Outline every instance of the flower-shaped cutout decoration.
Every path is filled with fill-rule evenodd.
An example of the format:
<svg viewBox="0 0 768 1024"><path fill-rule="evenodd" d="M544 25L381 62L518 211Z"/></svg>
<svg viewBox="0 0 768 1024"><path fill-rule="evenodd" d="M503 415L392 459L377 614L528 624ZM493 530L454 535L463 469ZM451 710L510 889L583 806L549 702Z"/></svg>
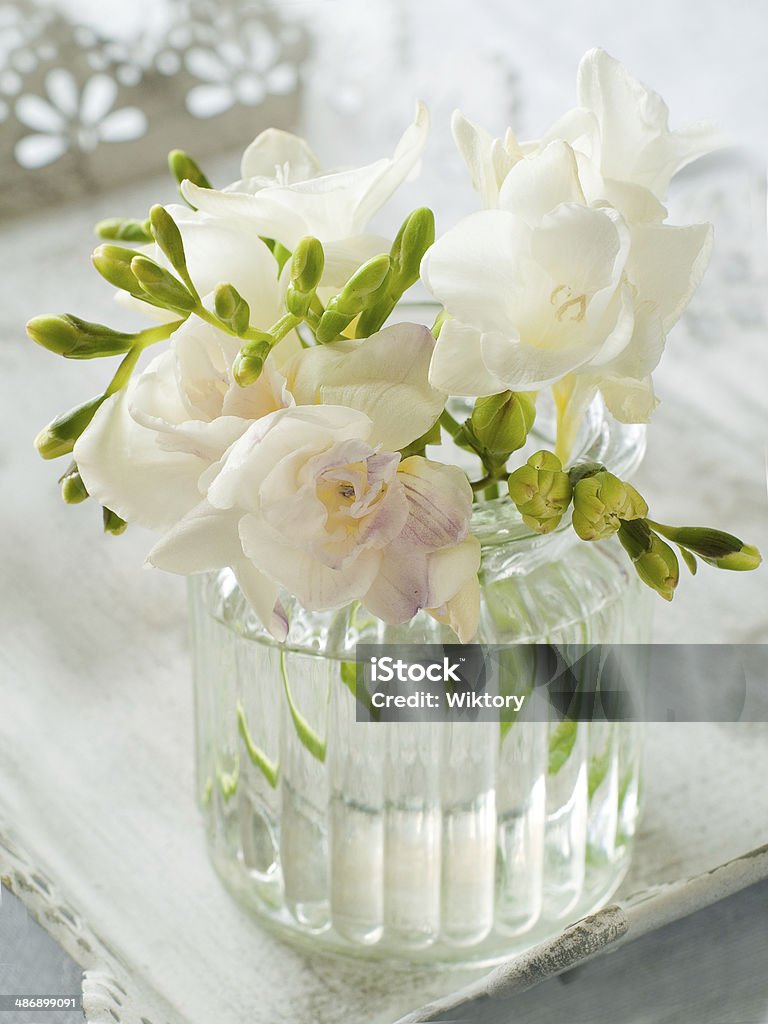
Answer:
<svg viewBox="0 0 768 1024"><path fill-rule="evenodd" d="M25 126L34 130L16 143L15 156L21 166L30 169L44 167L58 160L67 152L90 152L103 142L123 142L141 137L147 129L147 118L143 111L133 106L113 109L119 89L114 80L105 74L94 74L80 87L73 74L64 68L50 70L45 79L45 97L26 94L19 98L15 106L16 117Z"/></svg>

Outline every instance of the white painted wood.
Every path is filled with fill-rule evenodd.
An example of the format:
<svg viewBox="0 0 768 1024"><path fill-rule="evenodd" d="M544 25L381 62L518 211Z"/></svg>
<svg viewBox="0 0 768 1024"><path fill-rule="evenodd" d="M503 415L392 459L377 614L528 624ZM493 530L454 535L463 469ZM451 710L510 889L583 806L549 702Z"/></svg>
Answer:
<svg viewBox="0 0 768 1024"><path fill-rule="evenodd" d="M30 439L51 416L101 388L106 376L104 365L59 362L23 339L23 321L45 309L128 323L87 265L90 223L110 213L140 214L154 198L172 195L165 182L20 222L2 229L0 247L12 257L14 283L0 304L0 373L5 441L0 468L3 639L0 648L0 872L87 972L85 990L90 1020L145 1024L242 1024L361 1022L384 1024L470 980L470 973L389 974L377 968L302 957L266 934L229 899L208 864L193 798L191 688L185 642L184 582L140 567L150 538L135 528L119 539L102 537L97 507L66 508L57 500L55 468L36 459ZM719 274L687 323L674 333L658 387L666 401L657 414L641 484L659 519L701 519L738 531L768 550L764 460L767 360L763 266L748 278ZM649 740L648 807L627 892L703 871L766 841L768 789L755 783L768 775L768 730L763 726L653 726ZM657 638L663 641L768 642L766 570L747 576L718 574L703 567L697 580L684 579L673 606L659 608Z"/></svg>

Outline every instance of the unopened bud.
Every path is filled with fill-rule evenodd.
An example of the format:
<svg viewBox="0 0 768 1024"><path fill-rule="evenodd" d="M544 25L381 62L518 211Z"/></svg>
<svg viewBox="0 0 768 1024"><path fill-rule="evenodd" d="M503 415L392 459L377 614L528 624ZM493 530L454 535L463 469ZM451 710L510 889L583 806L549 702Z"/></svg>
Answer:
<svg viewBox="0 0 768 1024"><path fill-rule="evenodd" d="M194 184L203 188L212 188L211 184L196 162L186 152L177 149L170 152L168 158L169 169L179 185L185 180L189 180Z"/></svg>
<svg viewBox="0 0 768 1024"><path fill-rule="evenodd" d="M390 257L386 254L381 254L372 258L362 265L348 281L338 298L337 308L341 312L356 315L362 310L368 297L378 290L390 273Z"/></svg>
<svg viewBox="0 0 768 1024"><path fill-rule="evenodd" d="M316 338L318 342L325 343L333 340L341 334L364 308L368 299L384 284L391 272L389 255L381 254L364 263L349 280L341 292L329 301L316 330Z"/></svg>
<svg viewBox="0 0 768 1024"><path fill-rule="evenodd" d="M630 558L640 579L666 600L671 601L679 580L679 563L674 550L653 531L644 519L637 519L632 521L622 521L618 530L619 540Z"/></svg>
<svg viewBox="0 0 768 1024"><path fill-rule="evenodd" d="M525 524L538 533L548 533L558 526L571 501L572 487L568 474L563 470L561 461L552 452L541 450L530 457L525 465L521 466L510 475L508 482L509 493L521 514Z"/></svg>
<svg viewBox="0 0 768 1024"><path fill-rule="evenodd" d="M77 467L76 463L72 462L65 473L59 479L62 497L67 504L76 504L80 503L88 498L89 494L80 474Z"/></svg>
<svg viewBox="0 0 768 1024"><path fill-rule="evenodd" d="M705 527L670 527L663 524L653 523L654 529L683 548L693 553L709 564L718 568L736 571L751 571L761 564L761 554L755 546L746 544L737 537L729 533Z"/></svg>
<svg viewBox="0 0 768 1024"><path fill-rule="evenodd" d="M292 255L290 269L291 280L286 293L286 308L293 316L305 317L315 296L317 287L322 276L324 265L324 252L319 240L311 236L306 236L299 241Z"/></svg>
<svg viewBox="0 0 768 1024"><path fill-rule="evenodd" d="M197 301L183 284L179 281L169 272L149 258L142 255L135 255L129 265L143 292L156 302L175 310L190 312L196 307Z"/></svg>
<svg viewBox="0 0 768 1024"><path fill-rule="evenodd" d="M104 532L117 536L125 532L127 528L127 522L121 518L118 514L106 507L102 507L103 528Z"/></svg>
<svg viewBox="0 0 768 1024"><path fill-rule="evenodd" d="M398 293L401 294L418 280L421 262L424 255L434 242L435 236L435 219L431 209L424 207L412 212L403 223L395 239L390 254L393 270L394 284Z"/></svg>
<svg viewBox="0 0 768 1024"><path fill-rule="evenodd" d="M179 229L175 221L164 207L160 205L154 205L150 211L150 221L152 233L158 245L176 271L188 282L187 266L182 237Z"/></svg>
<svg viewBox="0 0 768 1024"><path fill-rule="evenodd" d="M133 250L119 246L107 245L101 245L94 250L91 259L94 266L104 279L117 288L128 292L133 295L141 294L141 288L131 268L131 264L136 255Z"/></svg>
<svg viewBox="0 0 768 1024"><path fill-rule="evenodd" d="M324 253L322 245L317 238L310 236L305 236L297 243L291 258L290 275L293 286L299 293L306 293L314 291L320 283L324 267Z"/></svg>
<svg viewBox="0 0 768 1024"><path fill-rule="evenodd" d="M26 326L28 336L38 344L50 351L71 359L88 359L125 353L130 350L135 341L135 335L116 331L99 324L88 322L72 315L60 315L38 316L29 321Z"/></svg>
<svg viewBox="0 0 768 1024"><path fill-rule="evenodd" d="M523 392L506 391L500 394L478 399L475 403L470 422L474 436L487 452L498 459L505 461L507 456L524 445L535 418L535 394Z"/></svg>
<svg viewBox="0 0 768 1024"><path fill-rule="evenodd" d="M644 518L648 511L647 504L637 491L629 484L603 469L591 475L583 477L576 482L573 489L573 528L582 540L591 541L605 538L618 531L621 522Z"/></svg>
<svg viewBox="0 0 768 1024"><path fill-rule="evenodd" d="M47 460L56 458L72 451L75 443L89 424L105 397L101 395L82 404L56 418L38 434L34 441L35 447L40 455Z"/></svg>
<svg viewBox="0 0 768 1024"><path fill-rule="evenodd" d="M272 348L272 341L268 335L262 340L251 341L240 349L233 368L233 376L240 387L245 387L255 382L261 374L265 362Z"/></svg>
<svg viewBox="0 0 768 1024"><path fill-rule="evenodd" d="M95 227L95 232L101 239L134 243L145 244L152 242L153 238L149 221L145 220L114 218L99 221Z"/></svg>
<svg viewBox="0 0 768 1024"><path fill-rule="evenodd" d="M231 284L219 284L215 290L214 297L214 306L217 317L239 335L243 334L248 330L250 323L250 309L248 304Z"/></svg>

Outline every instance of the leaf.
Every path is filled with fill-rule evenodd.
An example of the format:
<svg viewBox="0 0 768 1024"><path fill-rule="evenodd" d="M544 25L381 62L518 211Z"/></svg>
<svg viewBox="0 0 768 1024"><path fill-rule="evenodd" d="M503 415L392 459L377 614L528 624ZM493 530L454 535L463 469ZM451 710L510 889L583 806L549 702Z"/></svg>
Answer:
<svg viewBox="0 0 768 1024"><path fill-rule="evenodd" d="M696 576L697 568L697 561L694 555L689 551L681 546L677 546L683 559L691 574Z"/></svg>

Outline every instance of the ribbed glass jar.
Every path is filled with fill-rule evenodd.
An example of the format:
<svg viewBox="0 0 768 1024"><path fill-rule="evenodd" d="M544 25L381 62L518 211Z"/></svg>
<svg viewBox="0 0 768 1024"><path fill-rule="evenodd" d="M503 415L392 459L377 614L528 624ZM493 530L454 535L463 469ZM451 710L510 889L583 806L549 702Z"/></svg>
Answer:
<svg viewBox="0 0 768 1024"><path fill-rule="evenodd" d="M199 793L213 862L236 899L288 937L317 950L417 963L492 963L554 932L606 901L627 869L639 809L641 734L638 723L579 723L565 741L558 722L519 722L501 733L498 723L357 723L354 698L342 678L342 663L354 661L356 643L452 643L456 637L423 612L405 626L389 627L355 607L315 614L287 601L291 632L282 646L269 639L244 600L229 569L189 581L195 680ZM580 543L566 526L543 538L529 533L509 501L499 498L477 506L471 527L482 543L480 643L643 643L649 639L650 601L616 542ZM642 456L642 431L609 425L597 406L580 441L580 452L627 476ZM303 742L296 727L297 714L306 728Z"/></svg>

